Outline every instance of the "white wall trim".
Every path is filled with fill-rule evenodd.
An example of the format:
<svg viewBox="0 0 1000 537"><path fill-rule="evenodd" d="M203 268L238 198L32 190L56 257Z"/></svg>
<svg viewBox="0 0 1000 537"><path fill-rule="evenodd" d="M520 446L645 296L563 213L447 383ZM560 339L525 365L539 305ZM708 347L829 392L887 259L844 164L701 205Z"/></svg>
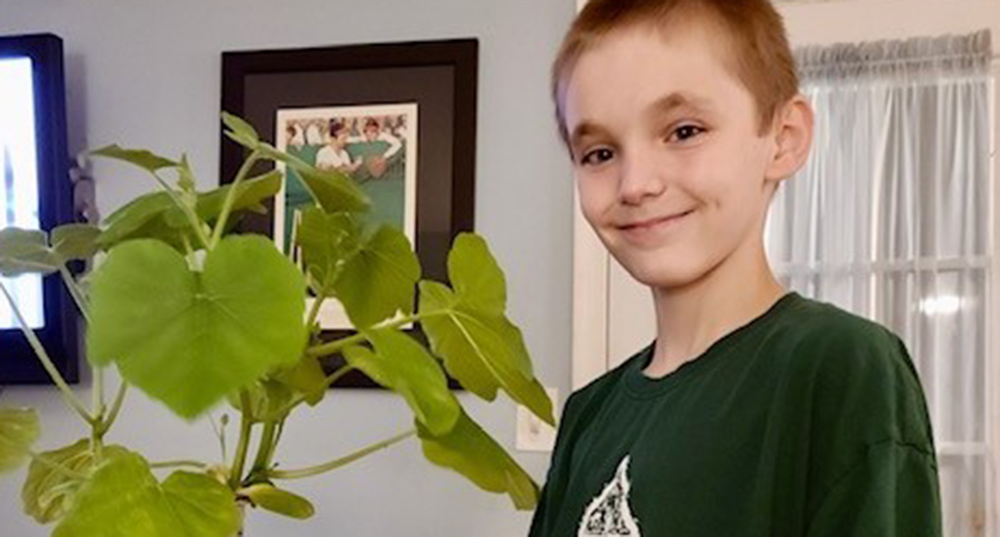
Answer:
<svg viewBox="0 0 1000 537"><path fill-rule="evenodd" d="M573 390L581 388L608 370L608 335L609 327L608 318L609 270L610 256L584 217L580 209L578 189L574 188L573 258L572 339L572 352L571 381ZM576 0L578 13L588 0Z"/></svg>

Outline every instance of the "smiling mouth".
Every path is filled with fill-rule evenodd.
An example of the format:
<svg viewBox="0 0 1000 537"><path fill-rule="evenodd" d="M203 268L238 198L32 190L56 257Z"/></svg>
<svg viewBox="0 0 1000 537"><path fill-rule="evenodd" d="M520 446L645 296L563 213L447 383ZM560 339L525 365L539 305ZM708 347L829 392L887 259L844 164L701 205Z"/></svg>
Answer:
<svg viewBox="0 0 1000 537"><path fill-rule="evenodd" d="M672 224L678 221L694 212L694 209L664 217L647 220L630 224L623 225L618 228L623 231L640 232Z"/></svg>

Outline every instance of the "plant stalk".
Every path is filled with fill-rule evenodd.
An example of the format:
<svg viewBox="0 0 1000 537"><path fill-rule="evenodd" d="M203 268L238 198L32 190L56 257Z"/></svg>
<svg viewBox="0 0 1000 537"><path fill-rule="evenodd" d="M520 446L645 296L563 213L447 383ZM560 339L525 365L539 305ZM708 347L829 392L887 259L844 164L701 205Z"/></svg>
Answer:
<svg viewBox="0 0 1000 537"><path fill-rule="evenodd" d="M307 355L315 357L322 357L330 355L340 351L346 347L366 341L366 337L360 332L351 336L345 337L337 340L312 347L306 349Z"/></svg>
<svg viewBox="0 0 1000 537"><path fill-rule="evenodd" d="M242 477L250 442L253 423L253 417L250 411L250 400L249 393L245 390L240 390L241 412L241 426L239 439L230 476L230 486L234 491L239 487Z"/></svg>
<svg viewBox="0 0 1000 537"><path fill-rule="evenodd" d="M20 328L39 360L62 394L66 402L89 424L93 425L98 423L98 419L91 415L80 400L68 385L54 364L34 332L28 325L13 298L1 280L0 288L18 322Z"/></svg>
<svg viewBox="0 0 1000 537"><path fill-rule="evenodd" d="M244 162L237 174L224 201L222 210L216 222L211 241L210 249L214 248L220 241L234 204L239 187L249 173L253 166L260 158L261 154L259 150L254 150L251 154Z"/></svg>
<svg viewBox="0 0 1000 537"><path fill-rule="evenodd" d="M344 348L354 344L360 343L366 340L365 336L359 332L357 334L319 345L307 348L306 351L307 355L317 357L322 357L330 355L340 351ZM395 320L378 325L373 329L389 329L398 328L405 325L419 321L420 319L447 314L447 312L432 312L430 313L424 313L407 315Z"/></svg>
<svg viewBox="0 0 1000 537"><path fill-rule="evenodd" d="M200 461L188 460L179 460L175 461L154 462L149 464L149 467L153 469L162 469L186 467L202 470L206 469L209 465Z"/></svg>
<svg viewBox="0 0 1000 537"><path fill-rule="evenodd" d="M92 407L91 414L97 418L96 423L91 424L91 448L94 454L95 459L99 461L103 459L103 436L105 431L103 421L105 412L103 390L104 392L104 372L102 368L95 365L91 367L94 384L92 388Z"/></svg>
<svg viewBox="0 0 1000 537"><path fill-rule="evenodd" d="M61 265L59 271L65 286L76 304L78 309L86 322L90 325L89 306L89 301L82 292L66 265Z"/></svg>
<svg viewBox="0 0 1000 537"><path fill-rule="evenodd" d="M269 464L276 442L277 423L274 421L266 421L261 436L260 442L255 460L251 468L251 472L266 470Z"/></svg>
<svg viewBox="0 0 1000 537"><path fill-rule="evenodd" d="M351 463L380 450L387 448L408 438L416 434L416 430L412 429L401 434L395 436L362 449L344 457L322 464L306 468L293 470L276 470L268 472L267 475L272 478L285 480L300 479L320 475L337 469Z"/></svg>
<svg viewBox="0 0 1000 537"><path fill-rule="evenodd" d="M191 207L187 206L177 195L176 191L161 177L155 172L151 173L156 180L168 194L172 200L184 213L196 235L204 248L210 249L210 244L209 239L202 226L200 219Z"/></svg>
<svg viewBox="0 0 1000 537"><path fill-rule="evenodd" d="M120 379L120 384L108 416L103 420L102 427L102 436L112 427L118 416L122 407L128 388L128 384L124 379Z"/></svg>
<svg viewBox="0 0 1000 537"><path fill-rule="evenodd" d="M323 303L327 297L325 293L320 293L315 298L307 319L306 324L307 329L311 329L319 315Z"/></svg>

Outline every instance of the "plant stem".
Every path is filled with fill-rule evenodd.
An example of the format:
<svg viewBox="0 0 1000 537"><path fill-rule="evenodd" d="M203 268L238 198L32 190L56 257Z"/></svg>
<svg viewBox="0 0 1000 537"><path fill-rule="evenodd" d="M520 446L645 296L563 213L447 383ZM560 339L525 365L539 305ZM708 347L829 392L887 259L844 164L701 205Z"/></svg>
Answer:
<svg viewBox="0 0 1000 537"><path fill-rule="evenodd" d="M240 185L249 173L254 164L260 159L260 149L253 151L240 168L228 192L221 211L216 223L211 240L211 245L210 249L215 247L220 241L237 196L238 189Z"/></svg>
<svg viewBox="0 0 1000 537"><path fill-rule="evenodd" d="M89 302L82 292L66 265L61 265L59 269L60 275L66 287L85 321L90 325L89 306Z"/></svg>
<svg viewBox="0 0 1000 537"><path fill-rule="evenodd" d="M102 436L109 430L116 420L122 407L127 392L128 384L124 379L122 379L109 413L102 423Z"/></svg>
<svg viewBox="0 0 1000 537"><path fill-rule="evenodd" d="M251 472L266 470L271 456L272 451L275 446L275 434L277 429L277 425L275 421L267 421L264 426L255 460L251 468Z"/></svg>
<svg viewBox="0 0 1000 537"><path fill-rule="evenodd" d="M189 267L193 265L192 259L194 255L194 251L190 240L186 233L182 233L181 236L182 242L184 246Z"/></svg>
<svg viewBox="0 0 1000 537"><path fill-rule="evenodd" d="M94 384L92 388L92 405L91 414L97 418L97 422L91 425L91 448L94 453L96 460L100 461L103 457L103 435L105 431L103 426L103 422L105 410L104 403L104 374L103 369L98 366L94 365L91 368Z"/></svg>
<svg viewBox="0 0 1000 537"><path fill-rule="evenodd" d="M253 417L250 411L250 400L249 393L245 390L240 390L241 412L241 426L239 439L233 465L230 476L230 486L234 491L239 487L242 479L242 475L245 464L250 441L253 423Z"/></svg>
<svg viewBox="0 0 1000 537"><path fill-rule="evenodd" d="M310 331L321 310L321 306L327 297L325 292L322 292L316 296L306 321L306 326Z"/></svg>
<svg viewBox="0 0 1000 537"><path fill-rule="evenodd" d="M272 478L286 480L307 478L329 472L356 461L377 451L387 448L408 438L416 434L416 430L412 429L401 434L362 449L344 457L322 464L306 468L293 470L276 470L268 472L268 476Z"/></svg>
<svg viewBox="0 0 1000 537"><path fill-rule="evenodd" d="M270 466L276 451L276 449L282 438L286 421L287 420L283 418L277 422L277 429L271 452L267 461L267 465Z"/></svg>
<svg viewBox="0 0 1000 537"><path fill-rule="evenodd" d="M103 458L103 442L101 429L101 425L99 423L91 426L92 428L90 441L90 445L96 461L101 461Z"/></svg>
<svg viewBox="0 0 1000 537"><path fill-rule="evenodd" d="M307 355L315 357L321 357L330 355L340 351L344 348L348 346L366 341L365 336L361 333L360 333L316 346L307 348L306 351Z"/></svg>
<svg viewBox="0 0 1000 537"><path fill-rule="evenodd" d="M98 366L92 366L92 375L94 379L94 384L92 396L92 414L100 419L104 418L106 410L104 394L105 384L105 373L103 368Z"/></svg>
<svg viewBox="0 0 1000 537"><path fill-rule="evenodd" d="M210 249L210 244L209 239L204 230L200 219L191 207L187 206L177 195L176 191L161 177L155 172L151 173L156 180L168 194L172 200L184 213L199 240L206 249Z"/></svg>
<svg viewBox="0 0 1000 537"><path fill-rule="evenodd" d="M175 468L182 467L194 468L202 470L208 467L208 464L199 461L187 460L178 460L176 461L170 461L150 463L149 467L153 469Z"/></svg>
<svg viewBox="0 0 1000 537"><path fill-rule="evenodd" d="M17 320L21 330L41 363L62 394L66 402L89 424L93 425L99 421L90 414L80 400L68 385L54 364L34 332L28 325L11 295L1 280L0 288Z"/></svg>
<svg viewBox="0 0 1000 537"><path fill-rule="evenodd" d="M321 357L330 355L340 351L344 348L351 345L365 341L366 337L360 332L357 334L326 343L319 345L307 348L306 353L310 356ZM424 313L407 315L395 320L378 325L373 329L389 329L398 328L407 324L413 323L425 318L447 314L447 312L432 312L430 313Z"/></svg>

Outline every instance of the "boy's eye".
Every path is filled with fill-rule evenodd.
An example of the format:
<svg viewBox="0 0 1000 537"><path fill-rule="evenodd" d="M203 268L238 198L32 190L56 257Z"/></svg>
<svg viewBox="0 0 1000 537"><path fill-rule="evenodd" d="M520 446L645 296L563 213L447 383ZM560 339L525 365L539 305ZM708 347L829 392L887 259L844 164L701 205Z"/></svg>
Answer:
<svg viewBox="0 0 1000 537"><path fill-rule="evenodd" d="M684 141L695 137L706 131L699 127L692 125L684 125L672 131L674 132L670 136L668 141Z"/></svg>
<svg viewBox="0 0 1000 537"><path fill-rule="evenodd" d="M584 154L580 161L582 165L589 165L591 166L600 164L606 162L612 158L614 154L612 150L607 148L599 148Z"/></svg>

